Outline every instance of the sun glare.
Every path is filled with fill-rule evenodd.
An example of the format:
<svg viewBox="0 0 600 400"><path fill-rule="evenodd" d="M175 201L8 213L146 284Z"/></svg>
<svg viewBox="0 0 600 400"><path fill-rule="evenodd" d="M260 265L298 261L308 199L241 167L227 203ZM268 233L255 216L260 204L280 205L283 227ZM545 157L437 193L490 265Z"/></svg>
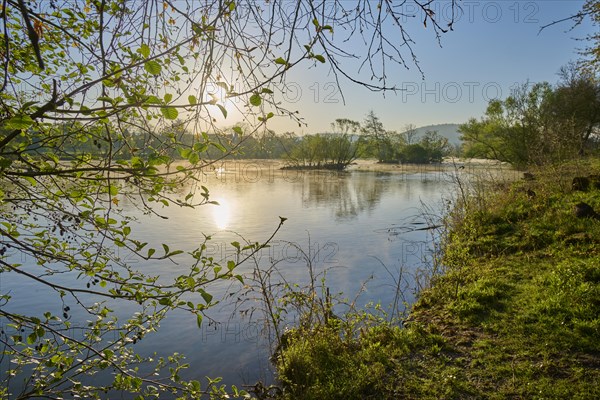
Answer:
<svg viewBox="0 0 600 400"><path fill-rule="evenodd" d="M211 207L212 211L212 215L215 226L219 229L227 229L231 221L231 206L229 202L225 199L219 198L220 199L215 199L219 204Z"/></svg>
<svg viewBox="0 0 600 400"><path fill-rule="evenodd" d="M228 114L235 112L236 108L233 99L227 96L227 90L223 87L216 84L209 84L206 91L207 95L207 100L214 102L215 107L219 108L219 112L223 118L227 119Z"/></svg>

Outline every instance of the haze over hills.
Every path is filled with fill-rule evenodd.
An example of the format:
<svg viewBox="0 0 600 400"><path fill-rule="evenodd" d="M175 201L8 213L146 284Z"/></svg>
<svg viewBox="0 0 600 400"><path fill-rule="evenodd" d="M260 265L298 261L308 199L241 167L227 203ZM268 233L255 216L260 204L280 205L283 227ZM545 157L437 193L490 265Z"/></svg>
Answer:
<svg viewBox="0 0 600 400"><path fill-rule="evenodd" d="M428 131L437 131L438 134L448 139L451 145L461 144L460 135L458 131L459 124L449 123L446 124L428 125L417 128L415 130L417 133L417 141Z"/></svg>
<svg viewBox="0 0 600 400"><path fill-rule="evenodd" d="M460 139L460 134L458 131L459 124L453 123L446 123L444 124L438 124L428 125L420 127L414 129L416 133L415 141L418 141L428 131L436 131L440 135L448 139L449 143L453 146L459 145L462 143ZM360 136L355 134L356 135L351 135L353 140L355 140ZM331 134L330 132L321 132L320 135L326 135ZM402 133L405 131L397 131Z"/></svg>

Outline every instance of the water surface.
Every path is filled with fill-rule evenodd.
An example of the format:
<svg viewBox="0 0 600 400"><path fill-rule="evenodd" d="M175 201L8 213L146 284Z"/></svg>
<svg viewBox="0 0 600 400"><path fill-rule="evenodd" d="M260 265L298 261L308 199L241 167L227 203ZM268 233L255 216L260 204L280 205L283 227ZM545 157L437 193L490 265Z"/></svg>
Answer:
<svg viewBox="0 0 600 400"><path fill-rule="evenodd" d="M232 241L263 242L273 234L283 216L287 219L267 249L262 249L253 260L240 266L238 272L250 276L255 267L268 268L275 263L287 282L308 285L307 264L301 253L308 254L316 273L327 271L325 284L334 293L342 293L360 306L370 302L379 302L385 307L396 299L397 280L401 278L402 298L408 304L414 300L416 284L413 277L427 267L431 249L431 230L418 230L431 222L423 218L424 205L440 211L443 196L448 195L451 185L448 175L441 169L418 172L304 172L279 170L280 162L229 162L201 175L199 184L209 188L211 198L220 205L207 205L194 209L171 206L156 209L164 218L143 214L124 199L119 205L140 220L132 225L132 236L155 247L167 242L171 248L190 250L198 247L209 234L212 238L207 245L207 254L219 260L234 256ZM195 317L185 313L173 312L162 324L159 332L150 335L134 346L143 354L167 355L176 352L184 354L191 367L182 375L186 378L223 377L226 384L253 384L258 380L273 381L272 368L268 360L270 349L260 311L249 318L253 309L260 309L261 303L241 302L248 290L239 283L227 281L213 284L206 289L222 302L210 310L201 328L197 326ZM11 306L30 313L42 313L53 307L62 307L53 293L44 291L19 278L1 276L0 284L17 292L36 293L14 301ZM131 258L136 267L148 274L155 274L166 280L185 272L189 261L183 256L176 262L144 262ZM119 309L122 314L135 311L135 305ZM74 311L73 318L86 318Z"/></svg>

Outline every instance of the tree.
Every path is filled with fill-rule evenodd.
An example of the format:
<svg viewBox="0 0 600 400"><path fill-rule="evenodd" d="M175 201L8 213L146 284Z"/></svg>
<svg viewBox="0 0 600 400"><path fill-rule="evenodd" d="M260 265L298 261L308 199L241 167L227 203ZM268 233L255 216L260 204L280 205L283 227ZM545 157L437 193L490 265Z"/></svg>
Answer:
<svg viewBox="0 0 600 400"><path fill-rule="evenodd" d="M360 123L356 121L345 118L338 118L331 124L331 128L333 133L345 135L357 135L360 133L361 127Z"/></svg>
<svg viewBox="0 0 600 400"><path fill-rule="evenodd" d="M41 315L15 310L12 305L22 289L2 286L0 294L3 356L11 364L2 371L0 397L101 397L108 391L124 391L144 397L167 391L174 396L197 398L210 391L214 396L224 395L222 387L202 387L198 381L181 381L180 372L184 367L179 356L153 362L142 358L130 346L157 328L161 320L173 309L187 310L200 326L205 310L215 303L210 292L211 283L223 279L244 280L235 270L243 260L239 243L231 244L239 256L219 264L205 254L205 244L185 255L188 271L169 283L144 271L143 265L149 261L180 259L183 251L165 243L156 250L136 238L135 228L118 203L127 199L147 213L159 215L156 205L194 207L209 203L209 189L193 184L197 172L213 162L205 157L207 148L224 149L216 135L226 134L249 137L272 118L283 115L301 122L296 115L278 101L288 71L299 66L326 64L337 80L348 80L373 91L394 89L385 74L385 62L404 64L404 56L416 61L411 37L404 27L402 9L386 1L376 6L366 1L326 3L266 1L137 1L115 0L66 1L4 0L1 11L0 102L0 274L20 277L54 294L61 305ZM371 67L368 78L346 67L346 59L355 58L354 37L360 35L372 45L360 57ZM232 107L241 109L250 127L220 128L216 120L226 118ZM436 35L446 31L437 21L430 1L413 0ZM126 304L136 304L136 312L119 321L114 311ZM94 376L106 370L115 378L103 385L94 384ZM139 262L138 266L118 256L118 249L126 250ZM143 376L136 366L146 360L153 374ZM75 307L89 318L71 319ZM248 251L258 251L265 242L250 246ZM19 259L32 260L22 266Z"/></svg>
<svg viewBox="0 0 600 400"><path fill-rule="evenodd" d="M519 167L524 167L530 164L540 164L573 158L583 154L590 142L598 133L600 126L600 86L596 78L571 64L561 69L561 81L555 86L545 83L530 85L526 83L515 89L512 95L504 100L493 100L489 104L484 117L479 121L472 119L458 128L462 135L464 155L468 157L486 157L508 162Z"/></svg>
<svg viewBox="0 0 600 400"><path fill-rule="evenodd" d="M397 161L391 134L385 130L383 124L376 115L372 109L367 115L362 125L362 136L361 145L363 148L363 153L368 157L375 157L380 162L390 162Z"/></svg>
<svg viewBox="0 0 600 400"><path fill-rule="evenodd" d="M404 141L407 145L410 145L417 141L416 140L418 136L417 127L413 124L407 124L404 128L404 132L400 133Z"/></svg>
<svg viewBox="0 0 600 400"><path fill-rule="evenodd" d="M442 161L444 156L448 155L450 151L450 146L447 139L441 136L435 131L427 131L423 137L416 143L401 145L399 151L399 157L402 163L426 164L431 163L438 163Z"/></svg>
<svg viewBox="0 0 600 400"><path fill-rule="evenodd" d="M600 80L588 71L578 68L574 62L560 68L559 75L561 79L554 91L548 105L549 111L554 119L562 125L556 128L561 130L563 135L568 136L568 138L578 150L579 154L583 154L585 149L594 135L600 134Z"/></svg>
<svg viewBox="0 0 600 400"><path fill-rule="evenodd" d="M464 146L464 154L469 157L480 157L491 158L510 163L518 167L522 167L532 163L538 164L551 160L552 151L547 151L554 141L550 139L553 133L546 106L553 90L548 83L541 83L532 85L526 83L513 90L513 94L504 100L494 100L490 101L484 117L479 121L472 119L467 123L460 126L459 130Z"/></svg>
<svg viewBox="0 0 600 400"><path fill-rule="evenodd" d="M437 131L427 131L423 137L420 142L426 150L428 155L428 163L438 163L442 161L444 156L448 155L450 151L450 146L447 138L440 136Z"/></svg>
<svg viewBox="0 0 600 400"><path fill-rule="evenodd" d="M359 142L355 136L360 130L360 123L347 119L337 119L331 125L333 132L325 134L307 135L303 137L291 150L288 158L292 163L292 167L297 168L307 168L343 170L358 157Z"/></svg>
<svg viewBox="0 0 600 400"><path fill-rule="evenodd" d="M400 159L402 163L417 164L424 164L429 163L429 155L427 150L422 144L418 143L415 143L404 146L401 150L400 153Z"/></svg>

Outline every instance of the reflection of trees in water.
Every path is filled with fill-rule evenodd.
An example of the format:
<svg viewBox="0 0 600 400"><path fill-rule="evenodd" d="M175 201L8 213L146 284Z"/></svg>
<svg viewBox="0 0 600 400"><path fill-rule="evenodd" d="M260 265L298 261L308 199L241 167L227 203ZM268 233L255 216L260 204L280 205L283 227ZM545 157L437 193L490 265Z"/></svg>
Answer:
<svg viewBox="0 0 600 400"><path fill-rule="evenodd" d="M334 210L336 219L354 218L364 211L374 209L376 204L380 201L382 195L386 189L388 182L377 179L373 179L373 174L368 174L341 172L331 172L325 173L309 173L304 176L303 193L303 204L311 206L327 206Z"/></svg>

